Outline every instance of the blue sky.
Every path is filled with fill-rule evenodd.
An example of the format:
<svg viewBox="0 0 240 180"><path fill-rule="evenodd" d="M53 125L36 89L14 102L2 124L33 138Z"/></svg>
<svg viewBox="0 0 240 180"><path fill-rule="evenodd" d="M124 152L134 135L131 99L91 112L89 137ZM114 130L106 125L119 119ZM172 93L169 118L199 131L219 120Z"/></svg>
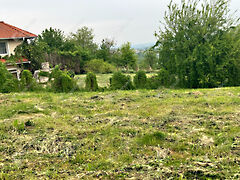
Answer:
<svg viewBox="0 0 240 180"><path fill-rule="evenodd" d="M160 20L163 20L164 13L170 0L43 0L39 1L27 0L0 0L1 5L0 8L0 19L8 23L24 29L36 34L41 33L46 28L52 27L62 29L66 35L70 32L74 32L83 26L87 26L93 28L97 43L106 37L114 39L119 44L129 41L133 44L140 44L144 43L155 42L154 32L158 30ZM232 0L230 6L232 11L238 10L240 11L240 0ZM180 3L182 0L174 0L174 2ZM239 11L236 15L240 17L240 13Z"/></svg>

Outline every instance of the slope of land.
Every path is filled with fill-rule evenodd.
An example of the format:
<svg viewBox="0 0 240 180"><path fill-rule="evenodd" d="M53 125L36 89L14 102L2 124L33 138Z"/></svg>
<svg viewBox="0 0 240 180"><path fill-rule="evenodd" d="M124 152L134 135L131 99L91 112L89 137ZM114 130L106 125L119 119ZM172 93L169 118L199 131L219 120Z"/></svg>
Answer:
<svg viewBox="0 0 240 180"><path fill-rule="evenodd" d="M0 94L0 179L42 179L51 178L55 179L68 178L109 178L113 179L120 178L157 178L166 179L170 177L176 178L199 179L211 178L228 179L238 179L240 175L240 88L220 88L218 89L184 90L173 90L165 89L150 91L145 90L127 91L113 91L105 92L57 94L51 93L28 93Z"/></svg>

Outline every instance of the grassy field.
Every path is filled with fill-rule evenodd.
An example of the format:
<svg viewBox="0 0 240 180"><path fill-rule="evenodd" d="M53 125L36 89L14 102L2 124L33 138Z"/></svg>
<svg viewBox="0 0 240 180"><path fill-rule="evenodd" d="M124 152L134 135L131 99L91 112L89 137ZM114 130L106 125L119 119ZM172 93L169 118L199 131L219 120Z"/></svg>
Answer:
<svg viewBox="0 0 240 180"><path fill-rule="evenodd" d="M110 82L109 80L112 76L114 74L98 74L96 75L97 79L97 80L99 87L108 87L110 86ZM85 88L85 80L86 76L85 74L83 75L78 75L74 78L76 79L78 84L80 88ZM157 74L155 73L149 73L148 72L147 77L150 77ZM133 81L133 77L136 75L133 73L131 74L127 74L125 75L130 75Z"/></svg>
<svg viewBox="0 0 240 180"><path fill-rule="evenodd" d="M113 91L105 92L57 94L51 93L26 93L0 94L0 179L60 179L64 178L71 179L124 179L128 178L147 179L157 178L162 179L207 179L240 179L240 88L221 88L219 89L184 90L175 90L163 89L151 91L144 90L126 91Z"/></svg>

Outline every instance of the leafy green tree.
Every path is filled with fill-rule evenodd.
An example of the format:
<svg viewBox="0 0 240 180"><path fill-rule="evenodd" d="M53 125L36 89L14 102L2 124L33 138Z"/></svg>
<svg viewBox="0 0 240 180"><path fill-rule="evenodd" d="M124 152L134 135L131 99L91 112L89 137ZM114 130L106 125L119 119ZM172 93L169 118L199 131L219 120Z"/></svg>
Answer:
<svg viewBox="0 0 240 180"><path fill-rule="evenodd" d="M63 50L64 45L65 41L64 39L65 39L63 32L61 30L50 27L49 29L45 29L38 37L38 41L41 42L46 43L47 47L46 45L45 51L46 50L48 54L55 51L59 50Z"/></svg>
<svg viewBox="0 0 240 180"><path fill-rule="evenodd" d="M156 68L158 61L157 54L155 50L149 49L150 50L146 50L144 53L144 62L149 68L151 70Z"/></svg>
<svg viewBox="0 0 240 180"><path fill-rule="evenodd" d="M79 29L78 29L76 33L71 33L70 37L70 41L72 41L75 45L80 52L81 50L81 53L85 53L88 54L93 58L95 57L98 46L97 45L94 41L94 38L93 29L88 28L88 27L85 26Z"/></svg>
<svg viewBox="0 0 240 180"><path fill-rule="evenodd" d="M176 77L178 86L188 88L206 88L222 86L234 86L240 84L239 72L240 72L239 62L240 58L239 54L232 55L236 44L229 34L232 28L237 22L229 13L229 2L226 0L218 0L209 2L196 0L192 0L190 1L182 1L182 5L179 6L171 1L168 7L168 11L165 15L165 23L164 30L160 29L159 33L156 33L157 41L156 46L159 51L159 65L166 70L171 76ZM237 42L239 39L235 39Z"/></svg>
<svg viewBox="0 0 240 180"><path fill-rule="evenodd" d="M98 59L103 59L103 60L111 63L112 61L113 52L112 49L113 48L115 43L114 40L109 39L105 38L107 39L103 39L101 43L100 48L97 52L97 55Z"/></svg>
<svg viewBox="0 0 240 180"><path fill-rule="evenodd" d="M21 57L27 58L30 62L31 60L31 65L33 70L36 70L41 68L41 63L45 61L45 54L47 46L48 45L44 42L39 42L36 38L35 40L27 41L28 40L23 41L21 45L18 46L15 50L15 58L23 58Z"/></svg>
<svg viewBox="0 0 240 180"><path fill-rule="evenodd" d="M117 58L119 58L117 62L114 62L118 65L116 66L122 67L128 70L128 68L134 68L136 65L137 56L136 55L135 50L131 48L131 44L128 42L124 44L123 44L120 49L120 57Z"/></svg>

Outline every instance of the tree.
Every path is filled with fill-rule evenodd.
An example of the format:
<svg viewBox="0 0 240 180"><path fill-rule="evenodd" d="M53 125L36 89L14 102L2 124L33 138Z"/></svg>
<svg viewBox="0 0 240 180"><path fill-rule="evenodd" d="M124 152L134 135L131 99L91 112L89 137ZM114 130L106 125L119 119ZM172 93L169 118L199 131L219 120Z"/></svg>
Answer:
<svg viewBox="0 0 240 180"><path fill-rule="evenodd" d="M127 69L130 67L130 68L134 68L136 66L136 62L137 58L136 55L135 50L131 48L131 44L128 42L124 44L123 44L120 49L120 57L116 63L118 64L116 65L124 68Z"/></svg>
<svg viewBox="0 0 240 180"><path fill-rule="evenodd" d="M112 48L113 48L115 43L114 40L109 39L105 38L107 39L103 39L101 45L100 44L100 48L97 52L97 55L98 59L103 59L103 60L108 62L112 62L112 58L113 54Z"/></svg>
<svg viewBox="0 0 240 180"><path fill-rule="evenodd" d="M233 53L234 40L229 35L231 28L238 22L229 15L228 0L218 0L209 2L205 1L202 3L198 0L183 1L181 7L171 1L168 7L168 11L165 15L165 19L164 30L160 29L159 33L155 33L158 40L155 46L159 49L160 66L168 71L171 76L177 77L178 85L180 87L193 88L202 88L224 86L229 85L234 86L240 84L240 79L237 80L233 77L239 77L240 68L239 65L240 55L230 58ZM233 73L235 75L229 75Z"/></svg>
<svg viewBox="0 0 240 180"><path fill-rule="evenodd" d="M53 29L51 26L50 29L45 29L42 33L42 34L38 36L38 40L39 42L43 42L47 45L45 50L46 50L49 55L52 52L59 50L63 50L65 42L65 38L63 33L62 31L58 29Z"/></svg>
<svg viewBox="0 0 240 180"><path fill-rule="evenodd" d="M157 62L158 60L156 51L152 50L153 49L149 49L145 51L144 54L144 63L148 66L150 70L155 69L157 65Z"/></svg>
<svg viewBox="0 0 240 180"><path fill-rule="evenodd" d="M44 42L41 42L36 39L34 40L29 40L31 41L24 40L15 50L15 57L18 59L23 57L28 59L30 62L31 60L32 70L40 69L41 67L41 63L44 62L45 58L45 54L47 46L48 45Z"/></svg>
<svg viewBox="0 0 240 180"><path fill-rule="evenodd" d="M88 28L88 27L85 26L79 29L78 29L76 33L71 33L70 38L70 39L78 48L78 49L80 48L85 51L89 51L94 57L96 52L96 51L98 47L96 43L94 42L94 38L93 29Z"/></svg>

